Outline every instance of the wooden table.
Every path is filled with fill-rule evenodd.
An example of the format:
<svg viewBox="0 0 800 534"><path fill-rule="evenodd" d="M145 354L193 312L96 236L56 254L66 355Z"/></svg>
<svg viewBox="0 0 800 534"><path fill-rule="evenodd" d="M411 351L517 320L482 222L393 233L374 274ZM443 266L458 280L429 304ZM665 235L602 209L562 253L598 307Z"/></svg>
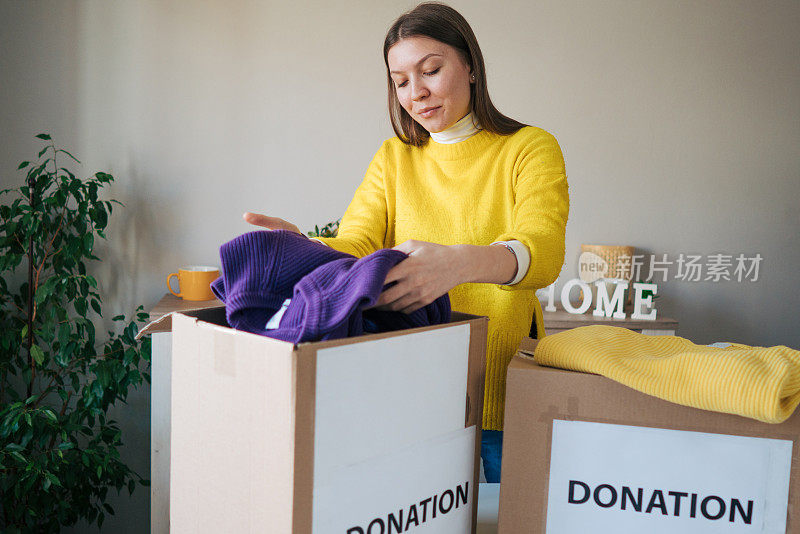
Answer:
<svg viewBox="0 0 800 534"><path fill-rule="evenodd" d="M151 374L151 530L153 534L169 534L170 457L171 391L171 369L172 347L171 320L170 313L176 311L190 311L220 306L224 306L223 302L216 299L205 301L186 301L167 292L150 312L149 326L146 331L152 335Z"/></svg>
<svg viewBox="0 0 800 534"><path fill-rule="evenodd" d="M154 322L166 315L172 312L179 311L179 312L192 311L214 307L224 306L224 303L216 298L211 300L203 301L187 301L175 296L167 292L149 312L149 322ZM166 321L152 328L150 332L167 332L171 331L171 321Z"/></svg>
<svg viewBox="0 0 800 534"><path fill-rule="evenodd" d="M551 312L545 311L543 306L543 314L545 330L548 335L553 334L581 326L596 325L603 325L623 327L648 335L675 335L678 325L678 321L672 318L658 317L654 320L635 320L628 317L620 319L593 316L591 312L580 314L571 314L558 307L557 311Z"/></svg>

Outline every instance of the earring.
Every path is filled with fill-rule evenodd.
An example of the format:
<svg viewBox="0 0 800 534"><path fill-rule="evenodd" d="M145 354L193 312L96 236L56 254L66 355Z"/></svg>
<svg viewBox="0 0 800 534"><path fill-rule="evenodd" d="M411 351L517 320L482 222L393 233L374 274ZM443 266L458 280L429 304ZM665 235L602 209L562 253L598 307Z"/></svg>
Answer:
<svg viewBox="0 0 800 534"><path fill-rule="evenodd" d="M475 82L475 76L473 73L471 76L471 82Z"/></svg>

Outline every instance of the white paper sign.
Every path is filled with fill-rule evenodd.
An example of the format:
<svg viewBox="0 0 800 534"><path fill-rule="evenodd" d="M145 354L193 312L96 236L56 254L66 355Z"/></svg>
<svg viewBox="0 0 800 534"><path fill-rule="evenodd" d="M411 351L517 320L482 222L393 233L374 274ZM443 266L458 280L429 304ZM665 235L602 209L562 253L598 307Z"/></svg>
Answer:
<svg viewBox="0 0 800 534"><path fill-rule="evenodd" d="M657 533L785 533L792 448L792 441L586 422L553 420L553 428L546 530L547 534L572 534L580 532Z"/></svg>
<svg viewBox="0 0 800 534"><path fill-rule="evenodd" d="M467 386L470 325L464 324L450 327L318 350L316 386L314 479L316 483L327 480L329 474L343 465L360 462L451 431L464 428Z"/></svg>
<svg viewBox="0 0 800 534"><path fill-rule="evenodd" d="M394 534L408 531L413 533L462 534L470 531L472 522L474 477L475 426L469 426L386 455L349 465L343 465L328 474L324 482L315 483L313 501L313 532L323 534Z"/></svg>
<svg viewBox="0 0 800 534"><path fill-rule="evenodd" d="M471 530L474 484L475 426L464 428L468 377L470 325L465 324L406 335L318 350L317 354L313 510L313 532L323 534L392 534L400 532L462 534Z"/></svg>

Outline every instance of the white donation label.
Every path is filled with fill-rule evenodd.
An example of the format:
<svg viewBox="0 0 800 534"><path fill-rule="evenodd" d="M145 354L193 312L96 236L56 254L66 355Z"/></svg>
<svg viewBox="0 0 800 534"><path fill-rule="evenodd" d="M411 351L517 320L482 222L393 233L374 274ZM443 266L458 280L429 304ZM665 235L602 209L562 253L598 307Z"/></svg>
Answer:
<svg viewBox="0 0 800 534"><path fill-rule="evenodd" d="M792 441L587 422L554 420L553 427L547 513L547 534L570 534L578 532L597 532L666 534L721 533L784 533L786 528Z"/></svg>

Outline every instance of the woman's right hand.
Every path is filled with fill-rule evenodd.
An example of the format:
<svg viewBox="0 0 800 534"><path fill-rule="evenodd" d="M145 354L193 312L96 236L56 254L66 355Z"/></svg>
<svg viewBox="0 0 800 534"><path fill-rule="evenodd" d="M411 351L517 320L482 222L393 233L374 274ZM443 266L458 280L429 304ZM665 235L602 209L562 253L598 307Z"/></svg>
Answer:
<svg viewBox="0 0 800 534"><path fill-rule="evenodd" d="M249 223L258 226L266 228L270 230L286 230L295 232L303 235L297 226L289 222L279 218L248 212L243 213L244 220Z"/></svg>

